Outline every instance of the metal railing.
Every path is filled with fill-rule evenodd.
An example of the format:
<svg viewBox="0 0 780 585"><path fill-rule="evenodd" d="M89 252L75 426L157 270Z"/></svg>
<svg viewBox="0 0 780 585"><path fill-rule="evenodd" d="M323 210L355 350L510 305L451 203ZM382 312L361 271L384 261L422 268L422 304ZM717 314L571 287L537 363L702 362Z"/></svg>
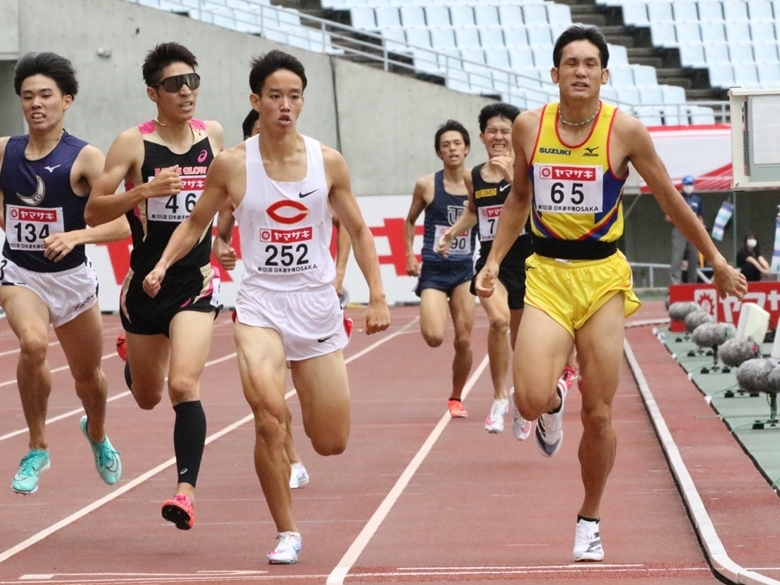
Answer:
<svg viewBox="0 0 780 585"><path fill-rule="evenodd" d="M134 3L186 15L198 20L312 51L376 62L386 71L405 71L424 78L433 78L450 88L468 93L493 97L525 109L535 108L558 98L558 86L538 77L464 58L457 52L410 44L404 40L387 38L378 32L360 29L305 14L298 11L247 0L126 0ZM603 95L603 100L621 107L651 125L683 125L730 122L729 101L646 104L629 103Z"/></svg>

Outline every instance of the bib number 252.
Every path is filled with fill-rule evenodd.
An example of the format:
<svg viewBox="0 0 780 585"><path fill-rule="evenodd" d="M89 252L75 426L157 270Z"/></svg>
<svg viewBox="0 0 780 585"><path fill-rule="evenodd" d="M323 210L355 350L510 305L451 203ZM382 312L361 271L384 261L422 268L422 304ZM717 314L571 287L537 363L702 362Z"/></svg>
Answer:
<svg viewBox="0 0 780 585"><path fill-rule="evenodd" d="M280 266L287 267L304 265L310 263L307 257L308 251L308 247L304 242L297 244L273 245L267 245L265 250L268 256L265 262L265 266Z"/></svg>

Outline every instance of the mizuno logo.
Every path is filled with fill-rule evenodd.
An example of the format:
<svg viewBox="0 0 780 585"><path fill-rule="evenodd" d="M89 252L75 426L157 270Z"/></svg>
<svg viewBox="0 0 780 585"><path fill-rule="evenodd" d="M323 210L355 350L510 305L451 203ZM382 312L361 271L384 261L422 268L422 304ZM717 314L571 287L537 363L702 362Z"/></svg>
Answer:
<svg viewBox="0 0 780 585"><path fill-rule="evenodd" d="M51 166L44 166L45 169L51 173L52 171L61 166L61 164L57 164L59 165Z"/></svg>
<svg viewBox="0 0 780 585"><path fill-rule="evenodd" d="M299 198L304 198L316 192L317 191L315 188L315 190L305 193L300 193L299 191Z"/></svg>
<svg viewBox="0 0 780 585"><path fill-rule="evenodd" d="M585 152L584 157L597 157L599 153L595 152L599 147L600 146L596 146L594 147L586 147L583 149L587 152Z"/></svg>
<svg viewBox="0 0 780 585"><path fill-rule="evenodd" d="M36 175L37 183L35 192L29 196L22 195L17 192L17 196L20 200L29 205L36 206L40 204L43 200L45 196L45 185L43 181L40 177Z"/></svg>
<svg viewBox="0 0 780 585"><path fill-rule="evenodd" d="M539 153L544 154L549 154L567 156L571 156L572 152L570 149L551 148L541 147L539 149Z"/></svg>

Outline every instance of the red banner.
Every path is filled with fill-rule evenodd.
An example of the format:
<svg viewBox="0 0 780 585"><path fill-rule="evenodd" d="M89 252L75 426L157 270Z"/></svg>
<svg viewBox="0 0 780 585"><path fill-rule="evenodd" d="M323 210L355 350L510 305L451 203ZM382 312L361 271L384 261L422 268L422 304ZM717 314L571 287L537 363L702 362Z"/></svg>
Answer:
<svg viewBox="0 0 780 585"><path fill-rule="evenodd" d="M682 301L695 301L720 322L731 323L737 325L742 304L746 302L754 303L770 313L770 327L773 328L777 326L780 315L780 282L748 282L748 292L741 302L731 295L723 299L719 298L716 288L712 285L704 284L689 284L671 285L669 289L670 303ZM670 332L684 332L684 322L670 322Z"/></svg>

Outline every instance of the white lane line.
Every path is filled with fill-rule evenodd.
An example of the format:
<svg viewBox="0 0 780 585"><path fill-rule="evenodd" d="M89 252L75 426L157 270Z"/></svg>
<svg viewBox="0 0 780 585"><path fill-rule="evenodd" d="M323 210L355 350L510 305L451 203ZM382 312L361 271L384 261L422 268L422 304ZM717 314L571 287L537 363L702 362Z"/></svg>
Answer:
<svg viewBox="0 0 780 585"><path fill-rule="evenodd" d="M369 542L373 536L437 441L451 419L449 412L445 412L441 419L368 522L328 577L326 585L343 585L347 574ZM462 398L466 397L489 363L487 354L464 386Z"/></svg>
<svg viewBox="0 0 780 585"><path fill-rule="evenodd" d="M11 548L0 553L0 563L1 563L88 514L115 499L169 467L175 463L175 456L119 488L52 525ZM397 331L380 339L368 347L345 360L347 364L354 361L402 333L417 322L418 318L412 321ZM207 445L253 419L253 415L249 414L238 421L229 425L206 439ZM206 365L213 365L227 360L236 356L235 352L207 363ZM295 394L295 390L291 390L284 395L286 399Z"/></svg>
<svg viewBox="0 0 780 585"><path fill-rule="evenodd" d="M660 411L645 377L628 341L624 338L624 352L660 442L694 523L694 527L699 535L714 570L727 579L735 583L751 585L780 585L780 581L775 580L744 568L730 559L707 512L706 508Z"/></svg>

